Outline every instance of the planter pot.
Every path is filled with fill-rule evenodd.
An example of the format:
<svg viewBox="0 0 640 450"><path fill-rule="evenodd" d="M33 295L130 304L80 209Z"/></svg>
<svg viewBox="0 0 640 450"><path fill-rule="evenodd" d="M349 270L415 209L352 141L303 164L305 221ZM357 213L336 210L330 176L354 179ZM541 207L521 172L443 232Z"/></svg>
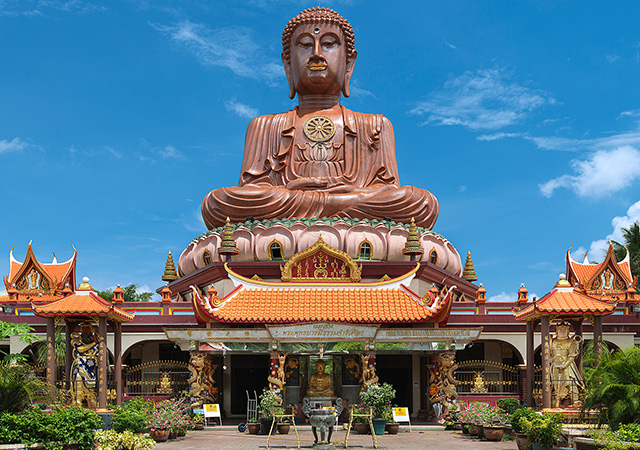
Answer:
<svg viewBox="0 0 640 450"><path fill-rule="evenodd" d="M260 429L259 434L262 435L268 435L272 424L272 418L267 418L269 419L260 419Z"/></svg>
<svg viewBox="0 0 640 450"><path fill-rule="evenodd" d="M354 423L355 427L359 435L360 434L367 434L370 432L370 428L368 423Z"/></svg>
<svg viewBox="0 0 640 450"><path fill-rule="evenodd" d="M169 433L169 439L176 439L178 437L178 433L176 429L176 431L171 430Z"/></svg>
<svg viewBox="0 0 640 450"><path fill-rule="evenodd" d="M399 428L399 423L387 423L385 428L388 433L391 434L398 434Z"/></svg>
<svg viewBox="0 0 640 450"><path fill-rule="evenodd" d="M385 431L386 423L386 419L382 418L374 418L373 420L373 424L375 435L383 435Z"/></svg>
<svg viewBox="0 0 640 450"><path fill-rule="evenodd" d="M164 430L157 429L159 430L151 430L150 433L150 437L156 441L157 442L164 442L168 440L169 436L170 433L168 429L162 429Z"/></svg>
<svg viewBox="0 0 640 450"><path fill-rule="evenodd" d="M503 438L504 430L502 426L483 426L483 431L485 439L489 441L499 441Z"/></svg>
<svg viewBox="0 0 640 450"><path fill-rule="evenodd" d="M515 436L517 445L519 450L528 450L530 446L529 441L529 440L526 434L522 433L517 433L516 431Z"/></svg>
<svg viewBox="0 0 640 450"><path fill-rule="evenodd" d="M186 430L181 429L180 428L177 432L178 437L182 437L186 436L187 432Z"/></svg>
<svg viewBox="0 0 640 450"><path fill-rule="evenodd" d="M551 450L549 447L543 446L537 443L532 443L533 450Z"/></svg>
<svg viewBox="0 0 640 450"><path fill-rule="evenodd" d="M195 423L194 430L204 430L204 424L202 423L197 423L196 425Z"/></svg>
<svg viewBox="0 0 640 450"><path fill-rule="evenodd" d="M459 422L458 422L454 424L453 429L456 430L462 430L462 424Z"/></svg>
<svg viewBox="0 0 640 450"><path fill-rule="evenodd" d="M255 434L255 435L259 434L260 429L261 425L260 423L249 423L248 422L247 427L249 434Z"/></svg>
<svg viewBox="0 0 640 450"><path fill-rule="evenodd" d="M478 436L479 432L478 429L478 425L474 424L468 424L468 430L470 435L473 436Z"/></svg>
<svg viewBox="0 0 640 450"><path fill-rule="evenodd" d="M287 423L282 423L277 425L277 429L279 434L288 434L290 430L290 427L291 425Z"/></svg>
<svg viewBox="0 0 640 450"><path fill-rule="evenodd" d="M478 433L478 437L480 438L484 438L484 426L482 424L478 424L477 427Z"/></svg>
<svg viewBox="0 0 640 450"><path fill-rule="evenodd" d="M463 434L469 434L469 424L465 423L461 423L461 427Z"/></svg>

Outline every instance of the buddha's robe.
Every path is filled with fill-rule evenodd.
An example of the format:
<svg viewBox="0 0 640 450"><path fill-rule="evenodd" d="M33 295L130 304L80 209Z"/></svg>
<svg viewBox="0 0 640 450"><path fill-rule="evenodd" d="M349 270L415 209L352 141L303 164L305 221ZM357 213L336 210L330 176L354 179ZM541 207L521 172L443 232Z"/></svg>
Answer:
<svg viewBox="0 0 640 450"><path fill-rule="evenodd" d="M300 162L299 148L294 142L296 126L302 127L302 123L296 123L297 109L278 114L257 117L249 125L245 141L245 150L239 186L215 189L206 196L202 204L203 219L209 229L223 226L228 216L234 222L245 221L248 216L257 219L332 217L379 219L387 218L408 224L413 216L418 226L432 228L438 216L438 201L429 191L409 186L400 186L395 155L395 143L392 125L384 116L354 112L342 107L344 141L340 153L340 161L331 161L327 176L319 178L327 181L327 186L304 190L287 188L287 184L304 177L300 174L308 171L308 163Z"/></svg>

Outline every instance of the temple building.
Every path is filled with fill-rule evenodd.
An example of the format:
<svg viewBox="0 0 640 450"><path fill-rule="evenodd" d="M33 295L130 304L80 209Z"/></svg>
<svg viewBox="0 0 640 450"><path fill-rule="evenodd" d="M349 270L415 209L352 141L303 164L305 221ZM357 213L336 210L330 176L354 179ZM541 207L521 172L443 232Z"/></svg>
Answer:
<svg viewBox="0 0 640 450"><path fill-rule="evenodd" d="M329 8L317 7L300 12L284 27L282 57L291 98L298 97L298 105L289 111L257 117L248 125L238 186L213 188L202 201L202 216L209 230L185 244L176 264L170 251L161 277L165 285L157 289L162 302L126 303L117 288L111 301L102 302L88 286L76 287L75 269L76 253L67 263L40 264L29 245L23 264L15 260L12 252L0 319L28 323L51 340L57 325L47 310L67 319L67 348L76 322L97 323L105 345L101 346L99 360L107 374L98 380L102 405L107 391L116 401L137 396L164 398L186 391L195 403L219 403L225 417L246 418L247 399L268 388L285 404L330 404L341 398L348 405L358 402L360 391L375 382L390 382L397 390L395 404L408 407L414 417L430 419L455 402L494 401L506 397L549 404L548 356L541 354L539 324L545 337L556 331L559 348L575 360L566 323L553 321L560 316L571 322L582 343L597 338L614 350L640 343L635 292L637 281L630 272L629 256L617 263L612 247L602 264L576 263L567 251L567 278L538 302L518 279L518 297L506 302L489 302L468 250L464 264L454 244L434 230L441 206L434 195L424 188L400 184L393 127L385 116L351 111L340 104L348 92L356 57L354 32L348 21ZM1 343L12 351L33 355L37 344ZM48 380L59 380L50 372L69 373L70 361L46 368ZM558 386L571 401L574 387ZM72 309L75 299L82 302L83 311ZM590 309L604 304L602 314ZM33 361L36 372L45 370Z"/></svg>

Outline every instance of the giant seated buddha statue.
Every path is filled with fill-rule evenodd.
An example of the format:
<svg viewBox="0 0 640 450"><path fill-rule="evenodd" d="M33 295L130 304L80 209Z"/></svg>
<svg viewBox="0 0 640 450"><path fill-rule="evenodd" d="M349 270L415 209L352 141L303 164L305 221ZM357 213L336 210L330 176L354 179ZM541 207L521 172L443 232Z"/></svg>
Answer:
<svg viewBox="0 0 640 450"><path fill-rule="evenodd" d="M267 219L329 217L372 219L389 218L397 222L409 223L413 217L417 226L432 229L438 215L438 203L434 195L423 189L399 185L393 128L388 119L381 115L357 113L340 105L341 96L349 97L349 85L357 55L354 45L354 33L349 22L329 8L317 7L305 10L291 20L284 29L282 58L288 82L290 98L298 97L298 106L288 112L257 117L250 124L247 131L239 186L214 189L205 198L202 205L203 218L209 230L223 226L228 216L232 222L243 222L248 216L258 220Z"/></svg>

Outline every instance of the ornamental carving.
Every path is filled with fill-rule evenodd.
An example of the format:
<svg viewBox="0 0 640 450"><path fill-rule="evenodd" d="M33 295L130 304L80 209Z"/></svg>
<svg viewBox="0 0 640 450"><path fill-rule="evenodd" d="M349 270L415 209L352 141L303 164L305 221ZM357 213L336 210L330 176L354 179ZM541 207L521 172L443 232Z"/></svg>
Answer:
<svg viewBox="0 0 640 450"><path fill-rule="evenodd" d="M281 268L281 278L283 282L359 282L361 279L361 269L349 255L328 245L320 236L317 242L307 249L297 253Z"/></svg>

